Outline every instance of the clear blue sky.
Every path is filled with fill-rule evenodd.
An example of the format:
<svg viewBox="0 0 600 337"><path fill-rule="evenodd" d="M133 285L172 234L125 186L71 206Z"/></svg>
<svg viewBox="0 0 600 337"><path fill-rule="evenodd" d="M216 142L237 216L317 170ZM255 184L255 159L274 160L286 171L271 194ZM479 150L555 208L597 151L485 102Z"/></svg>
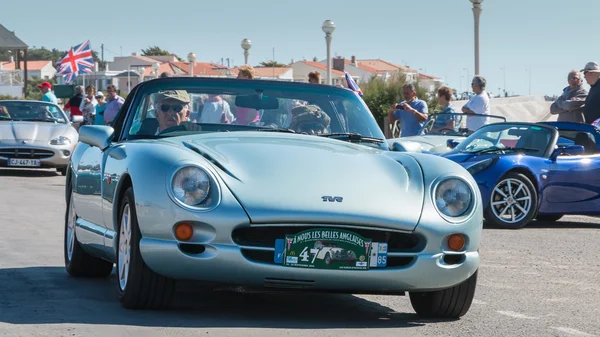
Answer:
<svg viewBox="0 0 600 337"><path fill-rule="evenodd" d="M321 29L322 22L328 18L336 23L332 46L332 54L348 57L355 54L358 59L377 58L412 67L442 78L453 87L466 89L467 75L474 76L473 19L469 0L381 0L359 1L325 0L266 0L244 1L232 0L220 2L193 0L171 2L155 0L135 1L83 2L71 0L27 0L3 6L0 22L31 46L65 49L89 39L98 52L102 43L105 47L105 59L109 61L115 56L130 54L152 45L157 45L184 58L190 50L196 53L199 61L220 62L221 58L232 58L237 66L244 61L240 41L248 37L253 43L250 56L250 64L272 59L275 47L275 61L285 63L295 60L326 57L324 34ZM600 44L598 40L598 17L600 0L484 0L481 21L481 73L488 79L488 88L492 93L504 88L504 72L500 69L506 66L506 87L509 92L527 95L529 88L528 68L532 69L531 84L532 94L559 94L566 85L568 70L582 68L589 60L600 62Z"/></svg>

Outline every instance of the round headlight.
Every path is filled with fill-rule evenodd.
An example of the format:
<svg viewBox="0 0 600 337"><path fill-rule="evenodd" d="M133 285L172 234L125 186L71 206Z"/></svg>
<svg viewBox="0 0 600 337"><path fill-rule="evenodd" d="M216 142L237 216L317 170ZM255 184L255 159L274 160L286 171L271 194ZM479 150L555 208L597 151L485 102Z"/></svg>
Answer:
<svg viewBox="0 0 600 337"><path fill-rule="evenodd" d="M467 184L462 180L454 178L450 178L440 183L436 189L435 198L435 202L438 210L447 216L454 217L458 217L464 214L469 210L473 197L471 190Z"/></svg>
<svg viewBox="0 0 600 337"><path fill-rule="evenodd" d="M184 167L175 174L172 181L172 188L173 194L177 200L189 206L197 206L206 200L210 191L210 179L207 173L203 169L196 167Z"/></svg>

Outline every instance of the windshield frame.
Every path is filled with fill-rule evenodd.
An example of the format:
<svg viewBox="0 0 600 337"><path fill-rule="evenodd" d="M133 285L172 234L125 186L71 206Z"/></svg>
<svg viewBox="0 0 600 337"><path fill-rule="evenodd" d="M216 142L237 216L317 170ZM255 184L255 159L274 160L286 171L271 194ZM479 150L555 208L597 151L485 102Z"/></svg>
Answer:
<svg viewBox="0 0 600 337"><path fill-rule="evenodd" d="M488 130L502 126L505 130L513 127L529 127L527 128L535 127L547 130L549 131L551 135L546 148L540 157L549 158L556 146L559 134L557 129L554 127L540 123L514 122L505 122L501 123L496 123L483 126L461 142L447 154L467 154L478 155L475 153L460 151L475 139L480 138L480 135L491 131Z"/></svg>
<svg viewBox="0 0 600 337"><path fill-rule="evenodd" d="M12 104L30 105L43 106L51 106L57 109L62 116L65 122L58 121L54 121L55 123L60 124L70 124L70 120L66 113L62 110L60 106L54 103L50 102L30 100L0 100L0 106L8 106ZM16 121L37 123L41 123L45 121L35 120L22 120L18 119ZM0 119L0 121L15 121L15 119ZM49 123L51 122L46 122Z"/></svg>
<svg viewBox="0 0 600 337"><path fill-rule="evenodd" d="M467 137L480 129L474 130L470 133L464 133L456 132L444 134L436 133L424 133L429 122L432 120L439 118L439 116L466 116L465 123L469 118L473 116L478 116L472 118L489 118L493 120L502 119L502 121L499 120L485 125L484 126L493 124L506 122L506 118L502 116L496 115L483 115L479 114L459 113L438 113L434 114L430 114L428 118L424 121L419 131L418 136L446 136L457 137L463 136Z"/></svg>
<svg viewBox="0 0 600 337"><path fill-rule="evenodd" d="M366 126L373 135L367 134L362 136L379 138L384 144L386 139L384 134L365 102L354 92L348 89L331 86L318 86L310 83L286 82L270 80L225 78L209 78L197 77L193 78L181 77L172 77L148 80L137 85L129 94L123 106L117 115L112 125L115 130L113 141L127 141L141 139L129 133L138 110L144 104L148 96L162 90L175 88L192 92L215 93L226 94L228 91L235 95L244 94L254 94L263 89L266 95L279 92L290 94L296 93L300 96L308 96L333 97L348 101L365 112L361 113L369 115L360 117L372 120L370 126ZM330 99L328 106L336 115L337 122L343 125L339 117L339 109L334 102ZM269 127L244 126L248 131L265 129L273 129ZM386 145L380 148L390 150Z"/></svg>

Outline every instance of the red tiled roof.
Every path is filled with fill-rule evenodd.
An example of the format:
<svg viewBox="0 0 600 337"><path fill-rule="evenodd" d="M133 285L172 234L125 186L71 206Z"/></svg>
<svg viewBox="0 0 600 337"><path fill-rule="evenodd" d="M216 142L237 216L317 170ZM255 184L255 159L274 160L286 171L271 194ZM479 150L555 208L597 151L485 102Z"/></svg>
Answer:
<svg viewBox="0 0 600 337"><path fill-rule="evenodd" d="M419 74L419 78L426 79L440 80L440 78L433 76L420 73Z"/></svg>
<svg viewBox="0 0 600 337"><path fill-rule="evenodd" d="M356 60L360 64L362 63L367 65L378 70L378 72L394 71L399 70L417 72L416 70L411 68L399 65L393 64L393 63L378 59L367 59L363 60Z"/></svg>
<svg viewBox="0 0 600 337"><path fill-rule="evenodd" d="M284 74L292 69L293 68L287 67L257 67L255 68L254 69L256 78L257 77L274 77L272 76L278 77Z"/></svg>
<svg viewBox="0 0 600 337"><path fill-rule="evenodd" d="M326 65L323 64L318 62L310 61L300 61L310 66L314 67L327 71L327 69ZM336 74L339 75L344 76L344 72L333 69L332 70L332 74ZM349 74L353 76L355 75L351 74Z"/></svg>
<svg viewBox="0 0 600 337"><path fill-rule="evenodd" d="M356 67L369 72L374 73L378 73L378 70L375 68L371 67L367 65L362 64L362 63L357 61ZM353 65L352 64L351 60L346 59L345 62L347 64Z"/></svg>
<svg viewBox="0 0 600 337"><path fill-rule="evenodd" d="M224 76L226 71L232 71L232 69L214 63L204 62L195 62L193 69L194 76ZM176 66L184 71L189 74L191 69L190 68L190 62L171 62Z"/></svg>
<svg viewBox="0 0 600 337"><path fill-rule="evenodd" d="M40 70L46 66L47 66L49 62L51 65L52 61L48 60L41 60L39 61L27 61L27 66L28 70ZM2 69L5 70L15 70L15 67L16 63L14 62L2 62ZM20 62L21 69L24 69L24 62Z"/></svg>

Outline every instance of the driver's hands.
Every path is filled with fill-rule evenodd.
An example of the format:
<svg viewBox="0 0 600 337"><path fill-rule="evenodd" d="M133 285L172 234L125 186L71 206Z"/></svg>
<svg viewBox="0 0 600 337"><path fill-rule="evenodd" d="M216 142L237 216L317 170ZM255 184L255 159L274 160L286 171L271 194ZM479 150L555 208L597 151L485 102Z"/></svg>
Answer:
<svg viewBox="0 0 600 337"><path fill-rule="evenodd" d="M193 122L187 121L180 123L185 129L187 131L201 131L201 126Z"/></svg>

